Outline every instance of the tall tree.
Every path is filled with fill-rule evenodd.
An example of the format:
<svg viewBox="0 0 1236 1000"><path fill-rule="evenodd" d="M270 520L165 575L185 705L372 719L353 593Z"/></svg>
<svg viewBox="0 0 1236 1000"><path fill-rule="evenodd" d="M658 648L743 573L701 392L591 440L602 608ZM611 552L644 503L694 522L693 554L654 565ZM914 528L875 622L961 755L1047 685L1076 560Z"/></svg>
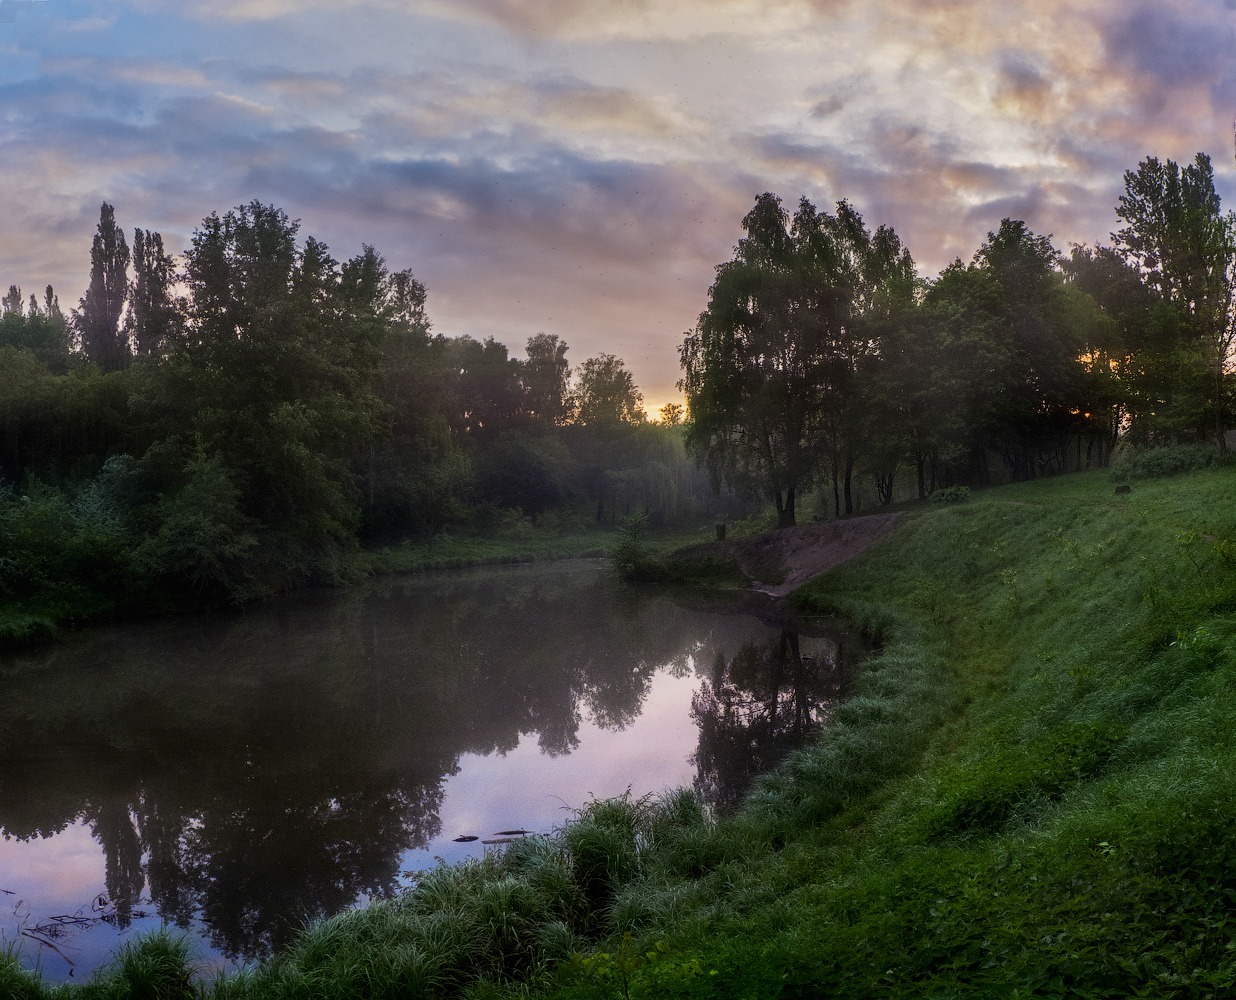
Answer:
<svg viewBox="0 0 1236 1000"><path fill-rule="evenodd" d="M663 404L659 411L660 422L663 426L670 427L677 427L682 424L684 415L684 409L681 404L674 402Z"/></svg>
<svg viewBox="0 0 1236 1000"><path fill-rule="evenodd" d="M583 362L576 371L575 404L575 422L584 427L613 427L625 424L638 424L644 421L643 397L622 360L611 354L604 353Z"/></svg>
<svg viewBox="0 0 1236 1000"><path fill-rule="evenodd" d="M1125 175L1125 193L1121 195L1115 213L1126 225L1111 236L1124 257L1138 268L1148 288L1182 314L1187 347L1193 350L1210 379L1201 412L1196 414L1196 430L1201 431L1207 424L1221 447L1224 439L1224 378L1231 359L1236 330L1233 320L1234 292L1236 288L1236 215L1222 213L1209 157L1199 152L1192 163L1182 168L1173 161L1149 157Z"/></svg>
<svg viewBox="0 0 1236 1000"><path fill-rule="evenodd" d="M75 325L84 353L104 370L109 371L125 366L131 356L128 345L121 334L121 322L128 293L128 270L130 254L123 232L116 223L113 207L105 201L101 206L99 223L92 243L90 283L74 316Z"/></svg>
<svg viewBox="0 0 1236 1000"><path fill-rule="evenodd" d="M165 252L161 233L135 228L132 259L134 273L129 292L129 309L126 325L126 334L138 355L151 355L160 353L176 338L181 316L173 291L177 276L173 259Z"/></svg>
<svg viewBox="0 0 1236 1000"><path fill-rule="evenodd" d="M23 315L23 298L21 288L16 285L10 285L8 291L0 300L0 315L7 316L15 316L19 317Z"/></svg>
<svg viewBox="0 0 1236 1000"><path fill-rule="evenodd" d="M841 323L830 327L831 337L823 349L832 355L827 370L832 379L821 396L821 427L831 481L834 515L854 512L853 474L858 461L866 459L890 491L895 468L889 451L874 446L879 428L872 420L872 377L880 359L882 339L914 302L916 279L913 258L892 229L882 225L872 235L858 212L844 200L838 203L835 215L815 211L804 198L795 217L794 233L801 250L835 267L835 280L843 295Z"/></svg>
<svg viewBox="0 0 1236 1000"><path fill-rule="evenodd" d="M475 441L489 440L518 424L523 408L523 392L519 379L519 365L509 357L507 346L488 336L483 342L466 335L449 342L449 349L454 359L454 377L455 405L451 420L454 431L460 438Z"/></svg>
<svg viewBox="0 0 1236 1000"><path fill-rule="evenodd" d="M692 419L687 432L687 445L707 466L716 489L722 481L736 487L757 489L776 505L780 526L795 524L797 494L813 482L819 468L817 422L820 387L830 381L823 369L829 359L819 348L822 330L840 324L842 295L829 274L831 261L822 260L807 268L797 260L788 214L777 196L764 192L741 222L746 234L736 246L734 259L718 266L707 307L679 350L684 371L681 384Z"/></svg>
<svg viewBox="0 0 1236 1000"><path fill-rule="evenodd" d="M1104 445L1098 460L1105 458L1104 438L1114 427L1108 405L1086 395L1096 388L1100 362L1097 353L1106 336L1107 322L1086 291L1066 284L1050 237L1035 234L1021 220L1003 219L998 230L991 232L968 266L958 261L945 270L925 295L924 306L933 356L923 359L929 406L936 424L932 473L946 482L958 478L982 485L989 480L988 455L998 454L1015 480L1063 470L1073 461L1071 448L1083 440Z"/></svg>
<svg viewBox="0 0 1236 1000"><path fill-rule="evenodd" d="M528 339L526 346L526 359L518 363L518 373L526 394L529 414L533 421L544 426L559 426L569 418L569 393L570 365L566 358L568 345L556 335L538 333Z"/></svg>
<svg viewBox="0 0 1236 1000"><path fill-rule="evenodd" d="M64 321L64 316L59 303L58 297L54 292L53 286L49 284L45 289L43 308L43 313L47 318L62 322Z"/></svg>
<svg viewBox="0 0 1236 1000"><path fill-rule="evenodd" d="M1171 373L1173 345L1178 339L1179 315L1142 282L1139 270L1112 247L1073 245L1069 259L1063 262L1063 271L1071 286L1088 295L1103 318L1096 324L1082 360L1088 366L1091 386L1086 395L1096 403L1090 412L1103 415L1110 423L1109 439L1113 442L1122 428L1136 440L1146 440L1158 425L1167 426L1179 422L1166 412L1173 393Z"/></svg>
<svg viewBox="0 0 1236 1000"><path fill-rule="evenodd" d="M736 245L734 258L718 267L707 306L681 348L684 390L691 419L687 432L687 445L708 467L715 483L758 489L775 505L781 526L795 524L798 494L813 484L824 469L832 469L835 505L840 508L843 483L850 509L848 481L859 445L859 374L862 358L875 352L876 323L898 300L913 300L914 264L892 231L882 227L873 238L854 209L842 201L835 215L817 211L804 197L792 221L777 196L765 192L742 222L747 235Z"/></svg>
<svg viewBox="0 0 1236 1000"><path fill-rule="evenodd" d="M382 333L371 303L356 300L355 283L343 287L340 267L323 244L310 238L298 244L298 224L277 208L253 202L222 215L211 215L194 234L186 259L185 279L190 291L187 332L163 366L161 405L171 412L167 424L180 432L173 445L179 469L166 486L164 526L177 523L184 506L210 500L214 522L231 526L218 544L221 557L216 583L237 596L261 595L304 580L330 578L340 571L359 519L359 497L350 463L377 431L379 419L377 341ZM361 261L350 266L349 274L364 268ZM163 530L169 547L175 539Z"/></svg>

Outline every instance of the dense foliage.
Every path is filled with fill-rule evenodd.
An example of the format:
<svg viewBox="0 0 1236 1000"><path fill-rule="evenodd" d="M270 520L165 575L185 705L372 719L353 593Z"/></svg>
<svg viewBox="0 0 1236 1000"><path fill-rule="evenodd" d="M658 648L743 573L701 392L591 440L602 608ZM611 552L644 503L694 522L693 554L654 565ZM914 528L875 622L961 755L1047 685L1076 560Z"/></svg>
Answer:
<svg viewBox="0 0 1236 1000"><path fill-rule="evenodd" d="M565 341L545 333L530 338L522 360L493 339L449 338L431 332L424 286L408 271L392 272L372 247L341 263L275 206L255 202L203 219L178 267L155 232L136 229L130 247L110 205L104 204L91 250L91 282L77 309L65 317L50 286L41 301L11 286L0 323L0 637L44 636L56 623L90 619L117 609L174 606L184 601L245 601L309 582L337 580L350 573L358 543L387 545L453 530L481 530L511 516L538 521L547 511L611 525L636 508L658 525L693 515L707 488L686 457L679 429L645 421L640 391L620 358L604 353L571 370Z"/></svg>
<svg viewBox="0 0 1236 1000"><path fill-rule="evenodd" d="M1222 447L1230 409L1236 267L1236 216L1222 214L1209 160L1201 154L1187 167L1150 158L1128 173L1116 213L1125 224L1108 247L1074 246L1068 259L1022 222L1005 218L967 264L958 259L931 282L918 280L908 251L886 226L872 233L846 201L831 215L802 200L792 219L773 194L762 194L746 218L734 258L718 266L705 311L682 345L689 446L718 482L761 491L786 525L795 523L797 497L814 484L828 484L833 515L855 511L855 477L869 475L880 503L892 502L898 467L911 467L920 500L940 485L982 485L1105 465L1120 435L1145 445L1207 440Z"/></svg>

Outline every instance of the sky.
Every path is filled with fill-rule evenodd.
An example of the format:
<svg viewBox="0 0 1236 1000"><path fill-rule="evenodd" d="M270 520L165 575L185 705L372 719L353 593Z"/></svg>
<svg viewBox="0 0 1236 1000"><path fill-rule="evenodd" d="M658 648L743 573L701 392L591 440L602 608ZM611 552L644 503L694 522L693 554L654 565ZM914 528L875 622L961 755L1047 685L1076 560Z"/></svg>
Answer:
<svg viewBox="0 0 1236 1000"><path fill-rule="evenodd" d="M1226 207L1236 207L1232 125L1236 112L1236 0L512 0L0 0L0 283L38 292L51 282L65 308L76 305L88 281L90 243L103 200L112 204L121 227L159 230L170 250L183 251L203 217L256 199L282 208L342 260L373 244L395 271L409 267L424 284L436 333L497 338L520 356L527 338L541 331L562 337L574 364L604 351L625 359L651 410L677 397L678 346L706 304L714 267L731 257L745 215L760 192L776 192L791 210L803 195L822 209L846 198L873 228L894 227L928 278L957 257L968 260L1004 217L1022 220L1065 252L1071 242L1109 242L1124 173L1148 156L1185 162L1201 151L1211 155Z"/></svg>

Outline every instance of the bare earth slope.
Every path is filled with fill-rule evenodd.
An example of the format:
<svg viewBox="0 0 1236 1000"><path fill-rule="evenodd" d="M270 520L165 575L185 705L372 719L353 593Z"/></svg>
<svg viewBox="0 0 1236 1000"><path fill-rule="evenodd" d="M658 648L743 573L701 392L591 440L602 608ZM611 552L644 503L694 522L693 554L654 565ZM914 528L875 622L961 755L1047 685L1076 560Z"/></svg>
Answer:
<svg viewBox="0 0 1236 1000"><path fill-rule="evenodd" d="M784 597L813 578L861 554L891 530L898 515L892 513L857 517L839 521L807 524L768 532L755 538L709 543L681 551L683 555L714 553L732 555L743 573L751 580L751 588L777 597Z"/></svg>

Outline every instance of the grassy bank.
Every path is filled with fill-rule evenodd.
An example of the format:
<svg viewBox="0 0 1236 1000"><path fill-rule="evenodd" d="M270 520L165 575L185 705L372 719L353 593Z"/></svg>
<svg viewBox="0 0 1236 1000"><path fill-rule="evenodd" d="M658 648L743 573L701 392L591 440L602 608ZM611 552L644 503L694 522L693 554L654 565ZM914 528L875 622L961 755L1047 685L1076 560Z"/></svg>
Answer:
<svg viewBox="0 0 1236 1000"><path fill-rule="evenodd" d="M547 517L536 527L525 518L511 515L483 530L462 530L425 540L358 549L351 554L336 583L355 582L370 576L589 557L607 557L622 538L621 528L595 524L588 516L554 520ZM82 583L46 583L37 598L18 600L0 595L0 650L47 642L67 630L102 623L171 615L184 610L200 611L213 600L218 607L227 604L223 597L189 593L166 593L138 574L131 578L101 578ZM647 553L659 553L700 542L714 536L712 521L650 529L642 542ZM757 519L737 524L737 531L749 534L763 530L765 523ZM51 580L56 573L43 573Z"/></svg>
<svg viewBox="0 0 1236 1000"><path fill-rule="evenodd" d="M502 525L491 531L440 535L430 540L369 549L359 552L354 563L359 571L367 575L378 575L575 558L608 556L622 538L621 528L591 523L575 523L534 527L524 518ZM712 522L671 526L647 531L642 539L649 553L671 550L707 539L714 532ZM758 530L754 521L748 530Z"/></svg>
<svg viewBox="0 0 1236 1000"><path fill-rule="evenodd" d="M1136 482L1119 496L1107 474L1086 474L989 491L968 502L904 513L895 531L867 554L798 592L804 608L846 613L883 637L883 647L819 741L768 778L736 819L717 822L686 793L658 802L598 802L558 837L521 843L504 857L429 874L412 895L317 925L286 954L243 975L201 987L217 998L466 996L657 997L1224 997L1236 990L1236 486L1236 469L1214 468L1184 476ZM0 997L144 997L122 963L90 987L41 988L0 963ZM181 989L183 962L167 962L168 989Z"/></svg>

